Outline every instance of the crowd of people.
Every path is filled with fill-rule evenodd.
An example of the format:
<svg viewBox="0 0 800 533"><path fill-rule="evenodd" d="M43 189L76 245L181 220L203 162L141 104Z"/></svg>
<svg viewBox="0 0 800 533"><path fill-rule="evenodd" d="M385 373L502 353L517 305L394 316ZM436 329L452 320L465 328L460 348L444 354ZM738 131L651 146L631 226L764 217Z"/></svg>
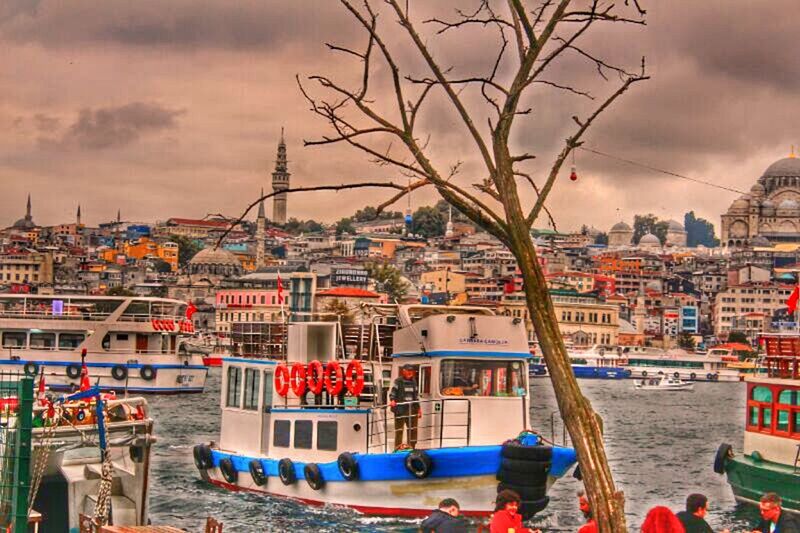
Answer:
<svg viewBox="0 0 800 533"><path fill-rule="evenodd" d="M687 496L685 509L675 513L666 506L654 506L647 514L641 526L641 533L715 533L705 520L709 506L708 498L704 495L695 493ZM744 533L800 533L800 519L782 508L781 497L774 493L767 493L762 496L759 506L761 519L756 528ZM542 533L541 530L523 527L522 515L518 512L522 498L513 490L504 490L497 494L494 511L489 527L489 533ZM456 499L448 498L441 501L438 508L421 524L422 533L467 533L469 524L460 514L460 508ZM593 517L588 498L581 491L578 495L578 506L585 519L585 524L579 528L577 533L598 533L598 527ZM719 533L730 533L727 528Z"/></svg>

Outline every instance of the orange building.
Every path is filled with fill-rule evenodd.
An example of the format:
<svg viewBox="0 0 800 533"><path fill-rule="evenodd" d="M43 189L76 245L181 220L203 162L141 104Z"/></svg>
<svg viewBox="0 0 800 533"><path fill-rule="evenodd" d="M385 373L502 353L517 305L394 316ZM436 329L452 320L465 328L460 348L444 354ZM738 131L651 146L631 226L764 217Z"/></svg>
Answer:
<svg viewBox="0 0 800 533"><path fill-rule="evenodd" d="M124 255L125 257L137 260L142 260L146 258L157 258L169 263L172 272L178 271L178 245L172 242L158 243L146 237L142 237L135 241L123 243L121 252L115 249L108 249L103 252L103 259L107 262L117 263L119 255Z"/></svg>

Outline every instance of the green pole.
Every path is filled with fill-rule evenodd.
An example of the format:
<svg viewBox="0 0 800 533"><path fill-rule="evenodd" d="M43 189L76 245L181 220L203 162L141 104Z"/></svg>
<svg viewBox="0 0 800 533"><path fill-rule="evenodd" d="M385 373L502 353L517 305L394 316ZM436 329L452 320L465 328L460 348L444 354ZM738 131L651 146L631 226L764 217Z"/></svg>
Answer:
<svg viewBox="0 0 800 533"><path fill-rule="evenodd" d="M17 428L15 439L16 460L14 464L12 499L12 520L14 533L28 533L28 511L30 484L30 476L33 410L33 377L24 377L18 381L18 395Z"/></svg>

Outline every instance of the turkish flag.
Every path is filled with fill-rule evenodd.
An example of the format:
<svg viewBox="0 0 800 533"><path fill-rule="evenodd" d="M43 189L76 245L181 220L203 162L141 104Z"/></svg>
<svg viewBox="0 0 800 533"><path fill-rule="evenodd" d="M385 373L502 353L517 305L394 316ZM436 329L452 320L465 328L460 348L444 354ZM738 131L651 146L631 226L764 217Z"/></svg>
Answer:
<svg viewBox="0 0 800 533"><path fill-rule="evenodd" d="M197 310L196 306L191 302L190 302L185 312L185 315L187 320L191 320L193 315Z"/></svg>
<svg viewBox="0 0 800 533"><path fill-rule="evenodd" d="M505 281L504 286L504 292L505 294L509 294L514 293L516 288L514 279L513 278Z"/></svg>
<svg viewBox="0 0 800 533"><path fill-rule="evenodd" d="M42 369L38 386L37 397L38 402L41 407L47 405L46 390L44 370Z"/></svg>
<svg viewBox="0 0 800 533"><path fill-rule="evenodd" d="M282 279L281 280L280 272L278 272L277 283L277 289L278 303L282 305L284 302L283 290L283 286Z"/></svg>
<svg viewBox="0 0 800 533"><path fill-rule="evenodd" d="M797 308L798 301L800 298L800 287L796 286L788 299L787 298L786 305L788 306L788 310L790 314L794 314Z"/></svg>

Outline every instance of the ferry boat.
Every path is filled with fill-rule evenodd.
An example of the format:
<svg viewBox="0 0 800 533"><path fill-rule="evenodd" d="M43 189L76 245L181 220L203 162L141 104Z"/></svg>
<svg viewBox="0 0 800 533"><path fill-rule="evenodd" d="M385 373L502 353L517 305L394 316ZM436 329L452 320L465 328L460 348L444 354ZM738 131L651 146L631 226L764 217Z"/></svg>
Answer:
<svg viewBox="0 0 800 533"><path fill-rule="evenodd" d="M601 348L589 350L580 350L568 348L568 352L575 377L579 379L625 379L630 377L631 371L625 367L627 363L627 358L621 354L621 349L616 350ZM529 370L530 377L542 377L548 375L546 366L541 356L533 356Z"/></svg>
<svg viewBox="0 0 800 533"><path fill-rule="evenodd" d="M627 359L626 369L630 371L629 377L636 379L652 377L667 376L686 381L737 382L741 379L738 370L729 368L728 363L718 356L693 354L680 349L664 350L656 348L635 346L626 346L622 348L622 353Z"/></svg>
<svg viewBox="0 0 800 533"><path fill-rule="evenodd" d="M187 304L178 300L139 297L0 295L0 340L2 347L0 358L0 372L22 371L29 376L37 376L44 371L48 385L52 390L75 390L78 386L83 362L87 366L92 383L107 391L138 393L173 393L202 392L208 371L201 354L188 351L184 339L193 332L192 322L187 318Z"/></svg>
<svg viewBox="0 0 800 533"><path fill-rule="evenodd" d="M766 352L764 360L766 374L746 376L746 409L744 442L740 453L734 453L733 447L726 443L721 444L715 457L714 472L725 474L737 501L758 505L761 495L766 492L775 492L781 496L783 509L800 514L800 334L762 334Z"/></svg>
<svg viewBox="0 0 800 533"><path fill-rule="evenodd" d="M226 489L254 491L314 504L344 506L369 515L421 517L428 515L442 498L456 498L466 516L488 516L498 491L511 487L523 496L522 515L529 517L547 506L547 489L574 465L577 457L573 448L549 444L529 430L532 401L528 393L528 349L524 325L519 320L494 315L490 310L474 307L369 305L377 315L363 336L342 335L342 326L335 322L289 322L285 360L230 357L223 360L222 420L219 443L197 444L192 452L202 479ZM412 367L419 400L397 404L418 415L416 441L410 443L403 430L401 409L392 409L388 394L402 367Z"/></svg>

